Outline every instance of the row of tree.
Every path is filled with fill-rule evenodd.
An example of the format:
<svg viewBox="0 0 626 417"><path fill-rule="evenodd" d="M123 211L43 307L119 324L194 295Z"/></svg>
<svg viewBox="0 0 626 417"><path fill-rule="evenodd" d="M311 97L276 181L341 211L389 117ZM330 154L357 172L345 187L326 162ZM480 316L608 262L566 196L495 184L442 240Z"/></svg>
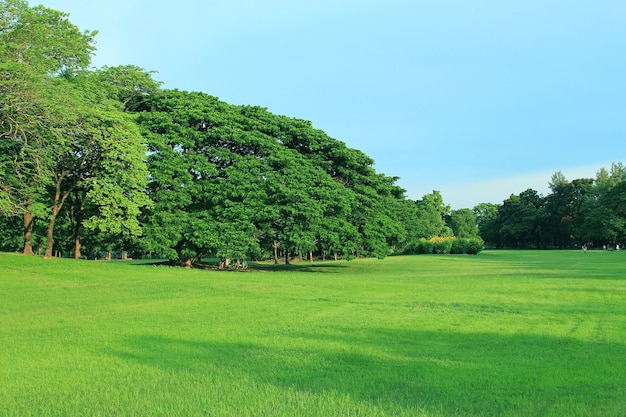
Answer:
<svg viewBox="0 0 626 417"><path fill-rule="evenodd" d="M314 128L306 121L275 115L260 107L230 105L206 94L162 89L149 72L135 66L95 69L89 67L96 32L82 32L68 21L66 14L40 6L31 8L24 0L0 1L2 24L0 28L0 208L5 220L0 227L0 248L29 254L42 251L47 258L57 253L95 256L99 251L130 250L136 253L154 253L188 265L205 255L271 257L289 259L293 254L319 257L386 256L390 251L402 249L411 240L440 234L444 229L443 213L447 212L440 195L435 192L417 204L407 199L394 178L375 172L371 158Z"/></svg>
<svg viewBox="0 0 626 417"><path fill-rule="evenodd" d="M63 13L40 6L30 8L24 0L0 0L0 216L0 249L36 253L96 257L100 252L129 251L137 255L154 254L188 265L204 256L288 259L294 256L329 258L364 256L383 257L392 252L412 251L423 246L423 240L438 236L454 236L482 243L480 236L497 247L565 247L584 240L614 240L623 236L624 168L618 163L595 180L576 180L570 183L556 173L551 185L553 194L545 198L530 190L506 200L502 205L488 204L452 211L436 190L417 201L409 200L394 178L374 171L372 158L315 128L307 121L276 115L261 107L229 105L207 94L163 89L150 72L134 66L90 68L95 32L81 32Z"/></svg>
<svg viewBox="0 0 626 417"><path fill-rule="evenodd" d="M531 188L517 195L512 195L500 205L490 204L482 204L474 208L481 235L484 240L495 247L525 248L564 248L579 247L585 244L592 247L614 246L626 240L626 167L621 162L613 163L609 170L602 168L597 172L595 178L585 178L568 181L560 171L553 175L549 184L551 193L544 197Z"/></svg>

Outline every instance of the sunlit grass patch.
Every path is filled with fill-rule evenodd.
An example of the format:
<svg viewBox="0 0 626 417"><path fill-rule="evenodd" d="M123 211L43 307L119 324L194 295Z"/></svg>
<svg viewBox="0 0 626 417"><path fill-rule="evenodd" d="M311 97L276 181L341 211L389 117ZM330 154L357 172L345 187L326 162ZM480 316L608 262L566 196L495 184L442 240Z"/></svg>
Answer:
<svg viewBox="0 0 626 417"><path fill-rule="evenodd" d="M274 272L271 265L244 273L139 265L133 263L52 260L0 254L0 416L130 415L236 416L617 416L626 408L625 374L626 282L621 273L626 257L622 253L536 252L485 252L477 256L414 256L334 262L299 263Z"/></svg>

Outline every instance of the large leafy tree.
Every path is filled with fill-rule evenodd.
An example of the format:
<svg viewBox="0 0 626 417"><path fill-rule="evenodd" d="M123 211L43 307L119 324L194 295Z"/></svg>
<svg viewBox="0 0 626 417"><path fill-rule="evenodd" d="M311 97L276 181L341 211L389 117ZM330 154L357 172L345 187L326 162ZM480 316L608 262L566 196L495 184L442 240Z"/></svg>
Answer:
<svg viewBox="0 0 626 417"><path fill-rule="evenodd" d="M624 177L622 164L613 164L610 175L605 169L598 172L596 180L596 186L582 204L580 209L581 215L577 225L581 240L599 245L604 244L613 244L623 242L626 222L626 213L624 209L626 200L626 180L622 179Z"/></svg>
<svg viewBox="0 0 626 417"><path fill-rule="evenodd" d="M149 203L144 192L147 175L144 159L145 152L138 129L130 117L122 112L122 106L111 99L121 95L121 86L112 92L104 88L103 77L97 78L85 70L89 64L96 32L82 32L68 20L66 14L40 6L31 8L23 0L0 1L0 45L0 91L0 122L2 137L0 163L3 188L0 194L0 206L6 213L24 215L24 253L32 253L31 236L35 217L48 217L45 257L51 257L55 246L55 225L67 202L73 202L70 212L74 227L75 254L80 257L80 231L83 227L123 236L139 234L138 210ZM84 216L86 205L90 208L89 217Z"/></svg>
<svg viewBox="0 0 626 417"><path fill-rule="evenodd" d="M84 225L86 229L124 236L141 234L137 218L141 209L150 203L145 191L148 173L144 160L146 149L142 143L143 138L131 117L121 111L116 103L108 99L104 91L88 77L79 75L75 77L57 77L57 91L54 109L56 117L50 128L56 142L46 150L54 161L48 172L51 179L50 193L51 205L47 235L46 257L51 257L54 246L54 228L57 217L70 197L74 196L74 218L78 230ZM75 256L80 256L80 232L75 234ZM86 206L91 207L92 214L85 219L80 212Z"/></svg>
<svg viewBox="0 0 626 417"><path fill-rule="evenodd" d="M583 220L581 209L586 202L593 194L593 179L577 179L569 182L559 171L553 175L552 180L549 185L552 192L546 198L545 203L547 220L546 229L546 239L549 239L548 246L553 246L562 248L572 246L574 240L579 241L581 237L579 231L579 226Z"/></svg>
<svg viewBox="0 0 626 417"><path fill-rule="evenodd" d="M49 179L48 171L55 162L47 151L57 139L48 129L55 120L56 114L51 108L55 106L49 101L58 92L54 78L60 74L70 74L88 66L94 49L93 40L96 32L82 32L67 19L68 15L42 6L29 7L27 2L22 0L0 0L0 185L0 210L7 215L24 215L24 253L32 253L30 239L33 223L33 214L43 214L40 198Z"/></svg>
<svg viewBox="0 0 626 417"><path fill-rule="evenodd" d="M415 202L418 210L418 228L417 235L421 238L428 238L436 236L447 236L452 235L452 231L445 223L445 218L449 215L450 207L444 203L442 195L439 191L435 190L431 193L424 195L422 199Z"/></svg>
<svg viewBox="0 0 626 417"><path fill-rule="evenodd" d="M528 189L518 195L511 195L503 204L499 209L500 231L504 244L508 246L516 248L539 247L544 246L542 235L545 219L544 199L536 190Z"/></svg>
<svg viewBox="0 0 626 417"><path fill-rule="evenodd" d="M137 107L140 111L138 120L148 140L150 150L148 158L151 172L150 193L155 202L154 208L145 219L149 246L154 251L188 266L209 252L214 252L221 256L233 257L257 251L259 232L254 225L253 216L259 211L258 202L264 198L263 175L263 162L267 143L263 137L239 128L235 108L205 94L168 90L152 97L145 97Z"/></svg>
<svg viewBox="0 0 626 417"><path fill-rule="evenodd" d="M323 216L324 227L318 230L316 241L322 256L328 251L348 257L358 254L385 257L391 247L406 239L406 233L399 218L397 203L404 198L404 190L394 185L397 179L377 173L373 167L374 161L362 152L348 147L342 142L332 138L319 129L315 129L309 121L277 116L256 108L253 113L248 112L265 134L272 137L279 143L303 156L315 166L322 169L336 183L319 189L328 190L332 188L335 202L343 202ZM337 245L338 240L344 243Z"/></svg>
<svg viewBox="0 0 626 417"><path fill-rule="evenodd" d="M208 252L227 257L273 252L277 262L280 252L287 262L293 254L314 254L349 257L358 252L381 257L388 253L390 242L404 239L404 230L397 218L394 203L403 199L403 191L393 185L395 179L376 173L372 167L373 161L360 152L350 149L311 126L310 122L274 115L259 107L229 105L205 94L184 92L174 90L140 100L136 108L139 112L138 120L150 144L149 160L151 172L150 194L156 205L146 220L149 242L152 249L188 266Z"/></svg>

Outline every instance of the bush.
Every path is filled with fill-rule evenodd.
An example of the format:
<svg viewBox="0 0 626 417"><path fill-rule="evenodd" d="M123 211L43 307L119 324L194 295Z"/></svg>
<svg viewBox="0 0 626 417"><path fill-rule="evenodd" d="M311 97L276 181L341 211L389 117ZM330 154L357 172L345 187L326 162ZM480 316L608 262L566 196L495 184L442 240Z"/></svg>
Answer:
<svg viewBox="0 0 626 417"><path fill-rule="evenodd" d="M418 249L417 253L420 254L432 254L434 250L434 243L429 240L424 239L420 239L419 243L418 244Z"/></svg>
<svg viewBox="0 0 626 417"><path fill-rule="evenodd" d="M468 240L466 251L467 254L477 254L483 250L484 248L484 243L482 239L478 238L474 238Z"/></svg>
<svg viewBox="0 0 626 417"><path fill-rule="evenodd" d="M433 253L438 254L449 254L451 250L452 244L456 238L452 237L434 237L429 240L433 243Z"/></svg>
<svg viewBox="0 0 626 417"><path fill-rule="evenodd" d="M468 242L468 239L462 238L457 238L452 241L452 243L450 251L451 254L465 254Z"/></svg>
<svg viewBox="0 0 626 417"><path fill-rule="evenodd" d="M420 239L416 242L412 242L405 247L404 253L409 254L476 254L484 249L484 242L479 238L469 238L441 237L437 236L429 239Z"/></svg>

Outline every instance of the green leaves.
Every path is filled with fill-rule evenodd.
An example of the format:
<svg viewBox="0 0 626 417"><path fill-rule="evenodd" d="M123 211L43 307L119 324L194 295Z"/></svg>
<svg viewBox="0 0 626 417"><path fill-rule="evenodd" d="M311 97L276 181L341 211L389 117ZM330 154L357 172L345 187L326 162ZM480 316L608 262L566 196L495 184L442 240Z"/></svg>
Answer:
<svg viewBox="0 0 626 417"><path fill-rule="evenodd" d="M82 32L67 19L67 14L41 6L29 8L27 1L17 0L5 0L0 3L0 42L3 46L0 50L0 57L2 61L23 64L36 73L46 75L74 72L89 65L94 48L93 42L97 32Z"/></svg>
<svg viewBox="0 0 626 417"><path fill-rule="evenodd" d="M258 106L234 106L202 93L160 89L160 83L151 79L154 73L132 65L88 70L96 32L81 32L67 18L66 14L39 6L31 8L22 0L0 1L0 212L10 215L22 214L48 217L47 254L53 252L55 220L63 222L63 246L66 251L72 239L78 255L83 230L89 234L91 249L125 244L142 235L144 246L186 264L208 254L233 257L274 252L288 259L290 254L314 253L323 256L375 256L381 258L405 244L414 211L406 210L404 191L393 184L398 179L375 172L373 159L314 128L310 121L275 115Z"/></svg>
<svg viewBox="0 0 626 417"><path fill-rule="evenodd" d="M358 253L383 257L388 253L388 240L400 240L403 233L393 212L393 203L402 192L394 189L393 179L377 174L370 165L374 162L363 154L313 128L310 122L274 115L261 108L233 106L201 93L165 90L158 96L146 97L138 108L141 112L137 119L148 140L151 177L150 194L156 204L147 222L150 235L158 248L168 244L168 252L177 251L177 259L182 256L181 248L194 259L207 252L229 257L253 253L269 252L279 246L287 260L290 253L314 252L348 257ZM168 221L159 214L162 209L186 218L186 222ZM174 240L160 239L165 229Z"/></svg>

